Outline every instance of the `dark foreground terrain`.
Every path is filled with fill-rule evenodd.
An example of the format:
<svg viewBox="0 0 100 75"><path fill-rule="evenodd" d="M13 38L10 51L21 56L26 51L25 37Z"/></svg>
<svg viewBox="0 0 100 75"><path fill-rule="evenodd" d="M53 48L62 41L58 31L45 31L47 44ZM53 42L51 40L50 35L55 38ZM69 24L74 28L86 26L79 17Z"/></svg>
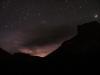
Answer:
<svg viewBox="0 0 100 75"><path fill-rule="evenodd" d="M59 73L59 72L63 74L64 73L66 73L67 74L68 72L81 75L93 73L96 75L96 73L100 71L99 67L100 61L99 63L100 51L100 24L97 22L89 22L91 23L87 23L78 27L78 35L72 39L68 41L63 43L61 47L59 47L56 51L44 58L36 57L32 57L28 55L20 53L17 53L13 55L11 55L3 50L4 49L0 49L0 67L4 72L8 72L12 73L16 72L19 73L18 75L21 73L25 73L26 72L31 73L32 71L33 75L35 73L47 73L45 72L52 73L54 72Z"/></svg>

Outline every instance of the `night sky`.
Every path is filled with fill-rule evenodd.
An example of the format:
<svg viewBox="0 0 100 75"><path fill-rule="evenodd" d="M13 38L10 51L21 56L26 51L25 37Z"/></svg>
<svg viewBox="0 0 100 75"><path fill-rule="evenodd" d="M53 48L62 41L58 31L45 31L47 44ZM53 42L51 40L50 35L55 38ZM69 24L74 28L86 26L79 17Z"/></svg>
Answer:
<svg viewBox="0 0 100 75"><path fill-rule="evenodd" d="M81 25L88 22L96 20L99 22L100 20L100 0L0 0L0 47L8 51L9 52L16 52L17 49L22 46L30 46L34 45L34 46L41 43L44 44L48 42L49 41L53 41L56 39L63 37L67 37L68 39L77 34L77 25Z"/></svg>

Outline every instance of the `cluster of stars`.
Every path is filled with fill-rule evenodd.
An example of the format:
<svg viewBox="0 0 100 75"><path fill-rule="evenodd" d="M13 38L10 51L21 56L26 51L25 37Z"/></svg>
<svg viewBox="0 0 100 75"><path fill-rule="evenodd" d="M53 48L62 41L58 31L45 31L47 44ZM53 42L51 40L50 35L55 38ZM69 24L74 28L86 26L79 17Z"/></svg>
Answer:
<svg viewBox="0 0 100 75"><path fill-rule="evenodd" d="M50 27L49 24L51 25L55 24L59 25L63 23L65 25L67 25L74 22L77 24L76 20L77 21L80 23L81 22L87 23L85 22L91 20L91 21L94 20L94 19L97 20L99 19L99 15L100 15L96 9L95 10L91 8L95 8L95 6L91 5L94 3L89 3L89 0L75 0L77 1L73 0L59 0L58 4L56 5L52 5L48 6L47 4L47 8L50 8L50 11L49 9L45 9L46 4L44 4L44 5L40 3L41 5L41 6L39 6L34 4L32 5L28 5L30 4L23 6L25 5L20 5L20 4L18 5L16 1L14 5L16 7L13 7L13 2L9 2L13 0L4 0L2 5L2 10L5 10L9 12L3 13L3 15L7 15L3 17L4 19L3 20L5 23L1 23L2 28L1 26L2 30L3 30L3 28L7 29L9 32L16 27L18 27L13 25L17 25L19 24L22 29L28 26L23 27L25 26L23 25L27 25L29 26L31 21L32 21L32 25L44 24L42 25L49 27ZM12 19L12 17L14 13L14 17ZM17 41L14 43L18 43L18 41L14 40ZM75 14L75 17L72 15ZM19 2L21 1L15 0ZM2 22L2 19L0 19L1 21ZM100 7L97 8L100 9ZM8 10L10 9L11 7L11 10ZM17 16L17 17L15 16L16 14ZM8 19L6 19L7 16ZM93 2L92 0L90 1ZM22 4L24 3L23 1ZM11 3L12 5L9 4ZM42 6L43 5L43 7L40 7ZM6 7L9 7L9 9L8 8ZM58 0L54 0L56 1ZM51 4L53 4L52 2ZM96 5L95 3L94 5ZM92 18L92 20L90 19ZM85 18L85 21L84 20ZM19 21L16 21L17 20ZM8 22L10 23L7 23ZM34 23L35 22L37 23Z"/></svg>

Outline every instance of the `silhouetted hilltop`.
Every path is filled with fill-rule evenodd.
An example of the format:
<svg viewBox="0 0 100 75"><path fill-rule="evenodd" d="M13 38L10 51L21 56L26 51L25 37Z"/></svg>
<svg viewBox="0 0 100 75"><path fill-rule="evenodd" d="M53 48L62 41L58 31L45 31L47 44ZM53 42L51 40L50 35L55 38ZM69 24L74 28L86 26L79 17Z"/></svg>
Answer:
<svg viewBox="0 0 100 75"><path fill-rule="evenodd" d="M100 25L97 21L93 21L93 22L82 24L84 25L79 25L78 28L78 32L77 36L68 41L66 41L62 44L63 45L56 50L56 51L49 55L50 56L56 56L56 54L61 52L63 50L61 49L66 49L67 47L67 50L71 48L73 51L73 49L79 47L77 48L82 48L82 49L86 48L86 45L89 44L94 44L92 43L98 44L98 41L95 40L99 40L100 36L99 38L100 34ZM8 55L9 57L10 54L6 52L2 49L0 47L0 56L7 56ZM19 56L23 55L22 57L26 56L24 55L29 56L25 54L19 53L15 55ZM77 53L78 51L79 50L74 50L73 53Z"/></svg>
<svg viewBox="0 0 100 75"><path fill-rule="evenodd" d="M90 51L90 53L93 53L93 51L92 48L94 48L94 46L97 46L98 47L98 43L100 43L100 24L97 21L94 21L89 23L85 23L85 24L81 25L78 26L78 33L77 36L71 39L71 40L66 41L61 45L61 47L59 47L57 50L48 56L49 57L49 56L56 56L62 54L62 52L64 53L64 52L66 53L66 52L70 52L71 51L73 54L78 54L80 51L83 55L85 52ZM91 51L88 49L91 48ZM62 50L66 50L66 52ZM81 49L81 51L80 50ZM92 45L93 45L93 46ZM92 47L91 46L92 46Z"/></svg>
<svg viewBox="0 0 100 75"><path fill-rule="evenodd" d="M10 54L1 48L0 49L0 58L6 56L10 56Z"/></svg>
<svg viewBox="0 0 100 75"><path fill-rule="evenodd" d="M45 58L35 57L30 56L26 54L18 53L15 54L11 56L11 60L10 57L9 59L1 60L0 62L1 64L1 61L5 61L3 62L4 65L6 65L6 68L4 68L4 72L5 70L5 69L15 72L16 72L16 71L20 73L21 72L33 72L33 71L38 73L42 71L43 72L56 72L54 71L59 72L72 72L72 71L80 73L79 72L81 72L81 73L94 71L96 72L97 71L99 67L98 65L100 64L99 60L98 60L100 56L100 51L99 53L100 47L100 24L98 22L94 21L94 22L87 23L80 26L78 26L78 32L77 36L68 41L65 41L62 45L61 47L60 47L55 51L46 57ZM9 53L5 52L4 50L0 49L0 58L4 58L6 56L8 57L10 56ZM7 64L4 64L4 62L6 63ZM8 69L11 68L13 69ZM8 63L9 61L9 65ZM92 63L92 67L91 65Z"/></svg>

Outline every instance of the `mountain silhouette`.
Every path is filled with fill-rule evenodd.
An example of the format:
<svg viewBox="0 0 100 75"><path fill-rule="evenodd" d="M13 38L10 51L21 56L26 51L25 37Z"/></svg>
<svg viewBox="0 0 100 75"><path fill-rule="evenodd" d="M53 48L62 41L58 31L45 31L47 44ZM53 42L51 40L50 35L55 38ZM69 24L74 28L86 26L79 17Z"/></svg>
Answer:
<svg viewBox="0 0 100 75"><path fill-rule="evenodd" d="M78 26L78 32L77 36L76 36L73 38L69 40L64 42L57 50L47 56L48 57L43 58L30 56L26 54L18 53L17 53L13 55L11 55L3 50L4 49L0 49L0 56L1 56L0 58L8 57L8 62L10 63L9 66L6 64L10 68L13 64L13 71L17 71L14 68L18 68L17 72L24 72L26 71L31 72L33 69L30 69L34 67L35 70L33 71L37 72L36 71L40 72L38 71L44 71L59 72L63 71L61 72L74 72L74 71L78 73L79 72L83 73L84 75L86 71L87 72L91 72L92 71L97 72L99 71L98 67L99 69L99 62L100 64L99 60L100 52L99 53L100 47L100 24L96 21L94 21L92 22L81 25ZM2 60L2 59L0 60L1 62Z"/></svg>

